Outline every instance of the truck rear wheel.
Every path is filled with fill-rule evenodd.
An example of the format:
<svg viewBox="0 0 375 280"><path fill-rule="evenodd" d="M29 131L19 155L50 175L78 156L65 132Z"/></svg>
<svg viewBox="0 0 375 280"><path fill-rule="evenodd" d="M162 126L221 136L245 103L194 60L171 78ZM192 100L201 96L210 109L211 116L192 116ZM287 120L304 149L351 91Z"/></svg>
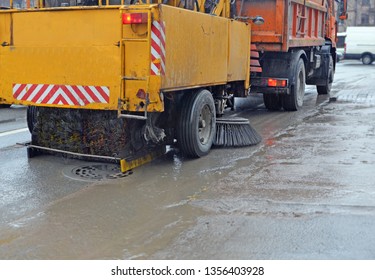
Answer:
<svg viewBox="0 0 375 280"><path fill-rule="evenodd" d="M182 100L180 116L177 128L177 139L180 148L184 154L190 157L201 157L209 153L214 139L216 128L216 120L214 100L211 93L207 90L200 90L192 93L187 93Z"/></svg>
<svg viewBox="0 0 375 280"><path fill-rule="evenodd" d="M287 111L297 111L303 104L303 100L305 92L305 82L306 78L304 61L301 57L298 62L296 67L295 78L295 84L291 86L290 90L291 88L290 94L282 96L282 104L283 108Z"/></svg>
<svg viewBox="0 0 375 280"><path fill-rule="evenodd" d="M334 77L334 72L333 59L331 55L330 57L328 74L328 78L325 85L317 85L317 91L319 95L324 95L329 94L331 90Z"/></svg>
<svg viewBox="0 0 375 280"><path fill-rule="evenodd" d="M272 94L263 94L263 98L264 104L267 109L271 111L275 111L280 110L282 106L281 105L280 97L278 95Z"/></svg>

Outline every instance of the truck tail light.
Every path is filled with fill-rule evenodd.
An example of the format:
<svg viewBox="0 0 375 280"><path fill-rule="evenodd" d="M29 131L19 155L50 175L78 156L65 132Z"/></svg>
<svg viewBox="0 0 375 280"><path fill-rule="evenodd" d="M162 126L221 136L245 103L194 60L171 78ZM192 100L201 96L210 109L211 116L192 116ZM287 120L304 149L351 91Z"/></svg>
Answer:
<svg viewBox="0 0 375 280"><path fill-rule="evenodd" d="M147 23L148 19L148 14L146 13L123 13L122 16L122 20L123 24L138 24Z"/></svg>
<svg viewBox="0 0 375 280"><path fill-rule="evenodd" d="M286 87L287 85L287 80L277 79L275 79L269 78L267 83L269 87Z"/></svg>

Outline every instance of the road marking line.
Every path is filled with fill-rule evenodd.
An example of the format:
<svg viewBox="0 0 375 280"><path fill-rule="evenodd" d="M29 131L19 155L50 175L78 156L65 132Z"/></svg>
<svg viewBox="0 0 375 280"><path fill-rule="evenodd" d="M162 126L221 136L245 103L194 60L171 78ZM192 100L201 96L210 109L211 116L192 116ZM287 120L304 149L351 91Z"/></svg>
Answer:
<svg viewBox="0 0 375 280"><path fill-rule="evenodd" d="M23 132L28 131L28 128L21 128L23 129L18 129L10 131L2 132L0 132L0 137L11 135Z"/></svg>

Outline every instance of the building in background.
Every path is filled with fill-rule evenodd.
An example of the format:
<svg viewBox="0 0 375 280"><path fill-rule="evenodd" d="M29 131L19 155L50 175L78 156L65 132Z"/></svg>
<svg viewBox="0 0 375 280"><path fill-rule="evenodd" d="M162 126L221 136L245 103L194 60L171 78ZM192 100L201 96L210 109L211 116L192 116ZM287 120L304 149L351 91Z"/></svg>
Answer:
<svg viewBox="0 0 375 280"><path fill-rule="evenodd" d="M13 0L13 7L17 9L22 9L26 8L27 4L27 0ZM7 9L10 5L10 1L8 0L0 0L0 7L3 7L1 8L7 7ZM29 0L30 6L31 7L36 7L38 2L38 0Z"/></svg>
<svg viewBox="0 0 375 280"><path fill-rule="evenodd" d="M340 22L339 29L340 32L344 32L347 26L375 26L375 0L348 0L348 18L346 21Z"/></svg>

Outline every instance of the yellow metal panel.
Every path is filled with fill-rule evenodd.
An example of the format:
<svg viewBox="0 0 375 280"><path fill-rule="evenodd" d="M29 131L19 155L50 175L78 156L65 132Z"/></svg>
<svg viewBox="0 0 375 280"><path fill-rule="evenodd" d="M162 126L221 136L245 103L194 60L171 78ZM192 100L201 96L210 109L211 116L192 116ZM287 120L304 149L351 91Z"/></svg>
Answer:
<svg viewBox="0 0 375 280"><path fill-rule="evenodd" d="M249 87L250 67L250 42L251 44L250 35L250 25L240 22L231 20L233 21L229 21L230 36L229 41L229 48L228 71L228 81L240 81L242 80L247 81L245 85L246 89Z"/></svg>
<svg viewBox="0 0 375 280"><path fill-rule="evenodd" d="M121 159L120 162L120 168L123 173L132 169L150 162L155 159L163 155L166 151L165 146L162 146L157 148L153 151L151 151L144 155L133 159Z"/></svg>
<svg viewBox="0 0 375 280"><path fill-rule="evenodd" d="M124 104L123 109L130 111L143 112L146 108L146 103L148 103L147 107L147 111L152 112L160 112L164 110L164 105L160 95L160 89L161 79L160 75L152 75L150 67L152 62L151 55L151 33L152 25L154 21L158 21L159 17L157 5L137 5L122 8L124 13L143 13L148 15L147 23L139 24L123 25L123 29L122 33L123 37L124 59L124 95L123 93ZM148 102L144 97L147 93ZM142 94L138 95L137 92L145 92Z"/></svg>
<svg viewBox="0 0 375 280"><path fill-rule="evenodd" d="M10 38L11 38L10 34L10 29L11 17L9 13L0 13L0 44L2 44L5 42L10 42ZM0 88L0 104L9 104L13 103L13 99L11 95L3 90L4 89ZM2 59L1 51L0 54L0 64ZM2 78L3 78L1 72L0 74L0 82ZM5 48L0 46L0 52L2 48Z"/></svg>
<svg viewBox="0 0 375 280"><path fill-rule="evenodd" d="M14 49L10 48L5 49L1 54L0 71L1 75L0 86L1 91L11 96L13 84L36 84L59 85L82 86L105 86L109 88L110 92L110 97L109 104L101 103L95 103L86 105L85 107L95 109L117 109L117 102L120 91L120 62L118 50L113 50L113 47L103 47L94 48L76 47L39 47L35 48L19 47ZM32 105L32 102L14 100L14 104L19 104ZM68 106L71 107L82 107L80 106Z"/></svg>
<svg viewBox="0 0 375 280"><path fill-rule="evenodd" d="M163 5L161 5L161 21L165 22L166 52L166 75L162 79L162 86L163 90L170 90L187 87L218 84L225 84L227 77L228 39L229 28L227 19L219 17Z"/></svg>
<svg viewBox="0 0 375 280"><path fill-rule="evenodd" d="M121 37L121 21L119 9L93 10L85 10L77 9L73 10L39 11L35 12L16 12L12 13L13 20L10 46L0 48L0 71L1 75L0 90L8 99L12 99L13 89L13 84L46 85L101 86L109 88L110 94L109 102L95 102L85 105L60 105L58 106L72 108L111 109L116 110L121 90L121 50L119 41ZM8 36L7 32L1 26L0 31L1 41L6 41ZM14 104L21 104L30 105L35 103L27 101L14 100ZM0 14L0 22L6 20L7 14ZM46 106L57 106L53 105L42 104Z"/></svg>
<svg viewBox="0 0 375 280"><path fill-rule="evenodd" d="M29 45L38 46L56 46L60 45L85 46L113 45L117 43L120 37L120 26L121 20L118 8L116 9L77 9L55 10L50 11L44 10L34 12L30 11L13 13L14 44L17 46Z"/></svg>
<svg viewBox="0 0 375 280"><path fill-rule="evenodd" d="M11 14L9 13L5 13L0 11L0 44L2 44L5 42L10 42L11 32L10 34L11 27L10 29L11 21Z"/></svg>
<svg viewBox="0 0 375 280"><path fill-rule="evenodd" d="M126 107L124 109L131 111L144 111L145 99L139 98L137 96L137 92L140 90L144 91L144 94L148 92L149 61L149 50L147 42L142 42L124 41L124 70L125 76L127 80L124 80L124 94L122 98L124 98L126 103Z"/></svg>
<svg viewBox="0 0 375 280"><path fill-rule="evenodd" d="M121 108L125 110L143 112L147 107L148 111L164 111L164 106L161 91L168 91L212 85L222 85L228 81L246 80L248 85L250 32L244 23L232 22L228 19L164 5L133 5L119 8L85 9L79 8L31 11L10 11L0 12L0 41L9 46L0 48L0 90L7 100L11 100L15 86L20 84L29 89L37 85L103 86L110 89L109 103L94 102L83 105L57 105L62 107L100 109L118 109L118 99L122 100ZM153 58L151 45L155 43L152 34L157 23L163 26L165 49L165 57ZM121 16L125 12L147 13L148 17L147 23L126 25L122 24ZM35 101L12 101L18 104L32 105ZM161 62L165 62L165 73L160 67ZM159 64L159 70L151 71Z"/></svg>

